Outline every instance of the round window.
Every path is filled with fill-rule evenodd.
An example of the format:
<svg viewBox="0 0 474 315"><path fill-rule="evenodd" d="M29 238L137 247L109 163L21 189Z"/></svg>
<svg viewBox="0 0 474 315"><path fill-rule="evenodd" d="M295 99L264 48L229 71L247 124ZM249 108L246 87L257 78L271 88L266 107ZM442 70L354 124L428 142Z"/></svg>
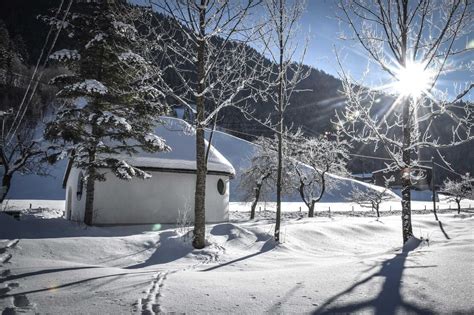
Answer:
<svg viewBox="0 0 474 315"><path fill-rule="evenodd" d="M217 183L217 189L219 193L219 194L224 195L226 192L226 186L225 182L221 179L219 179Z"/></svg>
<svg viewBox="0 0 474 315"><path fill-rule="evenodd" d="M77 200L81 200L81 199L83 192L83 185L84 177L82 172L81 171L78 177L77 186Z"/></svg>

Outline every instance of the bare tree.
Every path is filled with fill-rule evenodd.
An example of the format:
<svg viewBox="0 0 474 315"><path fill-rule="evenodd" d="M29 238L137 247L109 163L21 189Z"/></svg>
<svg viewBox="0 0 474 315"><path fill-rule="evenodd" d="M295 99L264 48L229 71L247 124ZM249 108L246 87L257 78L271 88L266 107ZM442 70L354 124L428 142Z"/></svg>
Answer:
<svg viewBox="0 0 474 315"><path fill-rule="evenodd" d="M362 207L370 207L374 212L375 210L378 218L380 217L380 204L385 201L390 201L394 197L388 193L390 189L386 188L380 190L370 189L362 190L358 188L354 188L351 194L350 200L358 204Z"/></svg>
<svg viewBox="0 0 474 315"><path fill-rule="evenodd" d="M29 71L24 63L20 51L14 49L14 44L9 35L7 29L0 25L0 86L6 91L2 95L0 117L1 121L0 142L0 164L3 169L0 196L0 203L4 201L10 189L12 178L17 173L47 175L47 168L45 162L51 157L56 155L59 151L56 146L46 144L43 138L38 134L45 104L51 101L51 97L45 93L48 89L52 96L52 89L48 87L44 79L48 62L48 55L54 48L56 41L62 29L72 1L70 0L67 5L64 1L54 11L54 18L56 23L51 23L35 66Z"/></svg>
<svg viewBox="0 0 474 315"><path fill-rule="evenodd" d="M448 199L456 202L458 209L458 215L461 210L461 201L465 199L474 199L474 193L473 186L474 178L471 177L469 173L464 175L458 180L452 180L448 178L444 182L441 191L448 195Z"/></svg>
<svg viewBox="0 0 474 315"><path fill-rule="evenodd" d="M250 159L250 166L242 172L240 186L245 193L245 198L252 201L250 219L255 218L255 208L262 195L271 194L275 194L275 188L278 159L278 142L276 138L259 137L255 142L256 149L255 155ZM283 172L285 180L282 185L282 194L293 194L294 186L293 181L294 177L293 172L292 165L285 151L284 157L286 161Z"/></svg>
<svg viewBox="0 0 474 315"><path fill-rule="evenodd" d="M0 164L3 168L0 196L0 204L4 201L10 189L13 176L17 173L26 174L32 174L47 175L47 167L45 164L51 154L57 154L57 147L45 145L40 137L35 137L36 124L30 120L23 119L20 125L22 128L17 130L14 135L7 136L6 126L12 126L8 122L8 118L13 115L15 111L0 111L0 119L2 119L2 130L0 142Z"/></svg>
<svg viewBox="0 0 474 315"><path fill-rule="evenodd" d="M205 127L216 124L219 112L223 109L229 107L237 108L248 114L248 102L257 100L261 95L261 90L266 88L267 84L262 79L262 70L269 62L244 44L252 40L258 33L254 28L255 23L249 23L254 8L260 4L261 0L230 1L206 0L187 0L183 1L149 1L152 8L166 16L164 18L152 20L153 32L151 40L155 43L157 55L155 61L163 65L162 79L157 81L164 93L173 101L189 108L196 107L196 116L194 124L196 129L196 184L194 206L194 230L193 247L202 249L205 245L205 193L207 168L206 154Z"/></svg>
<svg viewBox="0 0 474 315"><path fill-rule="evenodd" d="M370 85L363 79L356 81L345 71L340 60L344 94L348 98L345 110L336 113L339 126L348 137L362 144L375 143L377 148L381 146L392 161L388 166L393 170L400 170L402 178L402 226L404 244L413 234L411 220L411 167L419 165L419 150L423 148L441 149L467 142L473 139L471 132L473 121L473 109L471 105L458 102L469 93L473 86L471 82L457 88L457 95L450 98L450 93L438 90L436 84L447 70L457 70L451 58L470 50L462 43L464 34L472 30L472 2L463 0L436 1L382 0L372 1L354 0L339 0L340 18L350 28L351 36L367 54L371 65L375 65L384 75L379 86L371 88L363 87ZM434 131L441 124L450 124L451 137L446 140L433 137ZM394 94L392 106L382 112L379 104L383 98L382 93ZM472 68L472 64L457 65Z"/></svg>
<svg viewBox="0 0 474 315"><path fill-rule="evenodd" d="M348 154L349 146L346 140L331 140L326 136L322 136L318 138L297 139L291 151L292 161L298 191L302 200L308 208L308 216L313 218L315 204L321 200L328 186L332 187L336 187L335 181L327 182L327 173L342 175L347 175L346 163L349 157Z"/></svg>
<svg viewBox="0 0 474 315"><path fill-rule="evenodd" d="M255 210L258 203L263 194L274 191L273 186L276 178L277 158L277 153L274 149L270 139L261 137L254 142L257 146L255 154L250 160L250 166L241 173L240 188L244 191L246 200L251 200L252 204L251 203L250 219L255 219Z"/></svg>
<svg viewBox="0 0 474 315"><path fill-rule="evenodd" d="M304 69L302 62L305 55L306 46L304 47L300 57L300 62L296 63L292 61L297 59L298 47L292 40L295 33L298 29L298 21L305 9L305 3L301 1L273 0L264 1L268 17L268 22L261 36L265 47L265 51L270 60L277 65L276 73L275 92L270 94L271 101L275 104L276 118L275 128L278 141L278 157L276 187L276 198L277 202L276 219L274 238L278 242L280 238L281 204L283 189L284 149L284 138L287 131L285 127L284 115L286 110L290 104L290 100L293 93L298 91L296 88L299 82L308 76L308 71Z"/></svg>

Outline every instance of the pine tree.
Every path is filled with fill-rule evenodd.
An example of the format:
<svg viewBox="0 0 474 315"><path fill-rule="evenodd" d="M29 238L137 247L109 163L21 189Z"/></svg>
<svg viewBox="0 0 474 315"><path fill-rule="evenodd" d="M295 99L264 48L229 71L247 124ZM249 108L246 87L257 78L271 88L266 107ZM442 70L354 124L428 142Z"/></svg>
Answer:
<svg viewBox="0 0 474 315"><path fill-rule="evenodd" d="M85 170L86 202L84 222L92 225L95 182L105 180L103 168L112 169L115 175L121 179L128 180L134 177L149 178L149 174L127 163L127 157L141 151L154 152L170 150L162 139L152 133L154 127L158 122L157 118L167 111L161 100L163 96L148 80L151 66L141 55L145 46L140 43L137 27L127 21L131 14L141 14L138 8L130 7L120 1L96 1L94 2L74 2L68 18L64 22L50 16L42 17L45 22L51 25L62 23L65 34L71 39L69 49L61 49L51 54L49 58L61 63L71 72L67 75L62 75L52 79L51 83L59 87L58 97L66 102L60 108L54 121L49 123L45 132L47 139L56 142L63 142L68 145L62 155L67 152L74 166ZM77 101L86 100L85 105L78 105L83 103Z"/></svg>

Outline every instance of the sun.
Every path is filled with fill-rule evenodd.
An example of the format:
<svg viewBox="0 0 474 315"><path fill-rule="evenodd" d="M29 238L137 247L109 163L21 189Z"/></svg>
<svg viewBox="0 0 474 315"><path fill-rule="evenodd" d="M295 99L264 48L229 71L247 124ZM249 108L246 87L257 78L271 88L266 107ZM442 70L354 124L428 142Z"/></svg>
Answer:
<svg viewBox="0 0 474 315"><path fill-rule="evenodd" d="M403 96L410 96L414 98L419 98L423 94L427 94L431 88L434 81L434 77L433 72L428 69L421 63L412 62L408 62L405 67L401 67L397 69L395 74L397 80L394 84L395 89L397 93Z"/></svg>

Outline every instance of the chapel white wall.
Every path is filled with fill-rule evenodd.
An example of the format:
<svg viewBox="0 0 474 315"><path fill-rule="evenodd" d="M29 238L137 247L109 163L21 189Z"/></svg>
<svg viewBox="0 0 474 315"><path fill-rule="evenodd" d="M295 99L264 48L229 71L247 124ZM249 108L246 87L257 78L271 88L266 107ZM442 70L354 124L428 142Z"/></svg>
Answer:
<svg viewBox="0 0 474 315"><path fill-rule="evenodd" d="M175 224L178 219L179 211L188 211L190 218L194 220L194 206L195 174L163 172L151 172L152 178L145 180L135 178L129 181L120 180L112 174L107 173L105 182L96 182L94 200L94 224L130 224L153 223L166 223ZM228 176L208 175L206 186L206 222L211 223L228 221L229 211L229 180ZM217 183L219 179L223 180L226 186L224 195L218 194Z"/></svg>
<svg viewBox="0 0 474 315"><path fill-rule="evenodd" d="M75 221L83 222L84 218L86 193L85 192L85 184L83 185L82 194L80 201L77 197L78 187L78 183L79 177L82 171L78 169L73 167L70 171L67 182L65 194L66 194L66 205L68 205L69 199L68 192L70 189L72 193L71 196L72 198L70 202L71 208L71 215L70 220Z"/></svg>

